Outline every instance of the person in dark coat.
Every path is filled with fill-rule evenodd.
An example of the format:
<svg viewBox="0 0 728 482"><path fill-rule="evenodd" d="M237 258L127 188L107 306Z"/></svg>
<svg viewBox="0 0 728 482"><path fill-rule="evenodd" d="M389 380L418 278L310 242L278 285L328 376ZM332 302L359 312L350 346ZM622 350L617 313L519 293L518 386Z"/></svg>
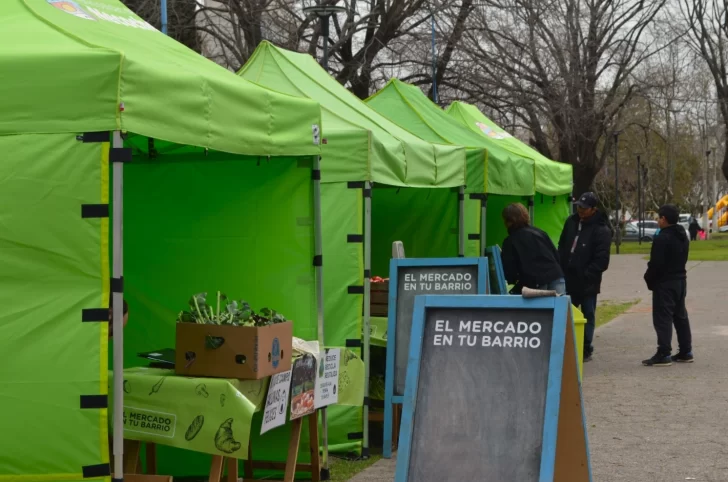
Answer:
<svg viewBox="0 0 728 482"><path fill-rule="evenodd" d="M701 229L698 223L696 218L693 217L689 225L690 240L694 242L697 238L698 233Z"/></svg>
<svg viewBox="0 0 728 482"><path fill-rule="evenodd" d="M561 295L565 294L565 279L559 261L558 253L552 241L544 231L530 225L530 218L527 210L521 203L514 203L507 206L502 212L502 216L509 235L503 242L502 261L505 278L509 284L536 289L553 290Z"/></svg>
<svg viewBox="0 0 728 482"><path fill-rule="evenodd" d="M648 288L652 291L653 305L653 323L657 336L658 348L654 356L642 362L646 366L668 366L675 362L693 363L691 331L686 307L687 279L686 265L688 258L690 242L684 228L678 224L679 211L675 205L665 205L659 209L658 214L661 231L652 244L650 258L644 278ZM673 324L675 327L679 348L678 352L673 357L671 344Z"/></svg>
<svg viewBox="0 0 728 482"><path fill-rule="evenodd" d="M607 270L609 266L612 233L605 215L597 209L598 200L594 193L586 192L576 201L577 213L567 218L559 241L558 250L562 269L565 275L566 291L571 297L572 304L580 308L586 320L584 335L584 348L583 355L584 361L590 361L593 353L593 339L597 301L597 297L600 292L603 272Z"/></svg>

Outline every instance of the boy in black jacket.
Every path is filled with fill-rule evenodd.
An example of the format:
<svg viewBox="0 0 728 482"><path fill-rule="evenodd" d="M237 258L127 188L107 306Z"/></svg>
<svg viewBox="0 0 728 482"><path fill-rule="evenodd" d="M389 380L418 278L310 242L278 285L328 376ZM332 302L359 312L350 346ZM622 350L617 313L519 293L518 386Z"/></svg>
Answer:
<svg viewBox="0 0 728 482"><path fill-rule="evenodd" d="M558 250L566 282L566 290L573 304L580 308L586 320L584 335L583 361L590 361L593 353L592 341L595 328L597 297L600 292L603 272L608 269L610 259L611 233L606 217L597 208L598 200L594 193L586 192L576 201L577 213L567 219L559 241Z"/></svg>
<svg viewBox="0 0 728 482"><path fill-rule="evenodd" d="M653 241L648 268L644 276L647 286L653 293L653 324L657 335L658 347L655 356L641 362L646 366L669 366L674 362L693 363L691 331L685 302L686 298L686 267L690 242L684 228L678 224L679 211L675 205L664 205L658 211L660 231ZM680 351L671 357L672 328L674 323Z"/></svg>

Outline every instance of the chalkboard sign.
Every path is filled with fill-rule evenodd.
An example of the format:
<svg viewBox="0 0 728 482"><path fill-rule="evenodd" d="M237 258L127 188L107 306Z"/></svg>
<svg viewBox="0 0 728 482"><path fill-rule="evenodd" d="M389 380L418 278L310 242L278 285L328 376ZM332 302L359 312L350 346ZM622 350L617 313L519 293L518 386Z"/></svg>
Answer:
<svg viewBox="0 0 728 482"><path fill-rule="evenodd" d="M507 283L504 272L502 263L501 250L497 244L486 248L485 253L489 261L489 290L488 294L499 294L504 295L508 294Z"/></svg>
<svg viewBox="0 0 728 482"><path fill-rule="evenodd" d="M583 413L573 413L573 407L582 407L575 361L576 353L573 330L567 330L570 310L569 299L565 297L525 300L519 296L417 296L413 323L396 478L396 482L435 482L450 480L541 482L561 480L589 482L590 478ZM557 478L557 432L564 454L559 473L568 474ZM581 428L581 439L574 434L562 437L560 426L574 422L568 428L575 433ZM562 401L562 379L571 397L567 403ZM564 364L565 352L573 361ZM560 403L565 407L560 415Z"/></svg>
<svg viewBox="0 0 728 482"><path fill-rule="evenodd" d="M394 394L400 396L404 394L407 362L415 296L426 294L473 295L486 292L487 286L487 267L485 258L454 258L452 259L392 259L390 267L390 299L389 308L390 320L388 332L396 335L388 340L394 342Z"/></svg>
<svg viewBox="0 0 728 482"><path fill-rule="evenodd" d="M410 338L415 297L421 295L473 295L486 293L488 282L488 263L486 258L449 258L441 259L429 258L411 259L392 259L390 263L390 280L386 375L385 384L384 456L389 458L391 454L392 403L401 403L404 394Z"/></svg>

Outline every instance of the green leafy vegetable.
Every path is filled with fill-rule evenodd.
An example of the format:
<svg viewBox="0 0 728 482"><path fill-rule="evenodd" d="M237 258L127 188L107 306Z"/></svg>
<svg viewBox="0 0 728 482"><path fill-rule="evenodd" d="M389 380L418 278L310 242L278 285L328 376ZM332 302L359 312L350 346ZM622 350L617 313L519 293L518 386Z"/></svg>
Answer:
<svg viewBox="0 0 728 482"><path fill-rule="evenodd" d="M189 301L189 311L180 311L176 322L183 323L190 323L224 325L243 326L264 326L288 321L285 316L268 308L263 308L257 313L251 309L250 304L243 300L229 300L226 295L218 291L216 295L216 304L214 308L207 303L207 292L199 293L192 296ZM206 341L208 348L218 348L223 343L215 337L209 337Z"/></svg>

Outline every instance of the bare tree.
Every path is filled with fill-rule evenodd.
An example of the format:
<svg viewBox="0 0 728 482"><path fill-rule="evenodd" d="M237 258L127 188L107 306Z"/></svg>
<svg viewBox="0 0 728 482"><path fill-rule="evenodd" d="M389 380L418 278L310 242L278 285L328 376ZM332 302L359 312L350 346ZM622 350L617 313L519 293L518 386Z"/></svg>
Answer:
<svg viewBox="0 0 728 482"><path fill-rule="evenodd" d="M690 34L688 38L689 43L705 62L711 73L716 91L717 103L721 115L724 132L728 134L728 2L715 0L682 0L680 5L684 18L688 21ZM728 150L724 150L724 156L722 164L723 176L728 180Z"/></svg>
<svg viewBox="0 0 728 482"><path fill-rule="evenodd" d="M334 77L362 99L372 94L372 88L393 74L403 78L425 67L423 35L425 23L429 17L427 0L323 0L323 3L337 4L345 7L347 12L332 16L329 40L330 69ZM317 55L322 47L323 40L317 19L308 17L302 12L300 0L207 0L199 10L198 28L203 34L206 47L204 53L232 70L237 70L246 62L261 40L266 39L285 48ZM451 0L442 0L435 8L442 12ZM446 47L443 66L447 65L452 47Z"/></svg>
<svg viewBox="0 0 728 482"><path fill-rule="evenodd" d="M581 192L590 188L595 177L604 165L620 115L640 85L632 80L635 68L659 50L655 21L667 0L480 0L465 34L467 54L473 59L470 81L460 83L486 105L515 112L531 130L535 147L546 156L574 165L575 191Z"/></svg>
<svg viewBox="0 0 728 482"><path fill-rule="evenodd" d="M198 52L200 52L201 47L195 23L197 0L168 0L168 34L177 41ZM159 29L161 29L161 23L160 4L159 0L121 0L125 5L149 23Z"/></svg>

